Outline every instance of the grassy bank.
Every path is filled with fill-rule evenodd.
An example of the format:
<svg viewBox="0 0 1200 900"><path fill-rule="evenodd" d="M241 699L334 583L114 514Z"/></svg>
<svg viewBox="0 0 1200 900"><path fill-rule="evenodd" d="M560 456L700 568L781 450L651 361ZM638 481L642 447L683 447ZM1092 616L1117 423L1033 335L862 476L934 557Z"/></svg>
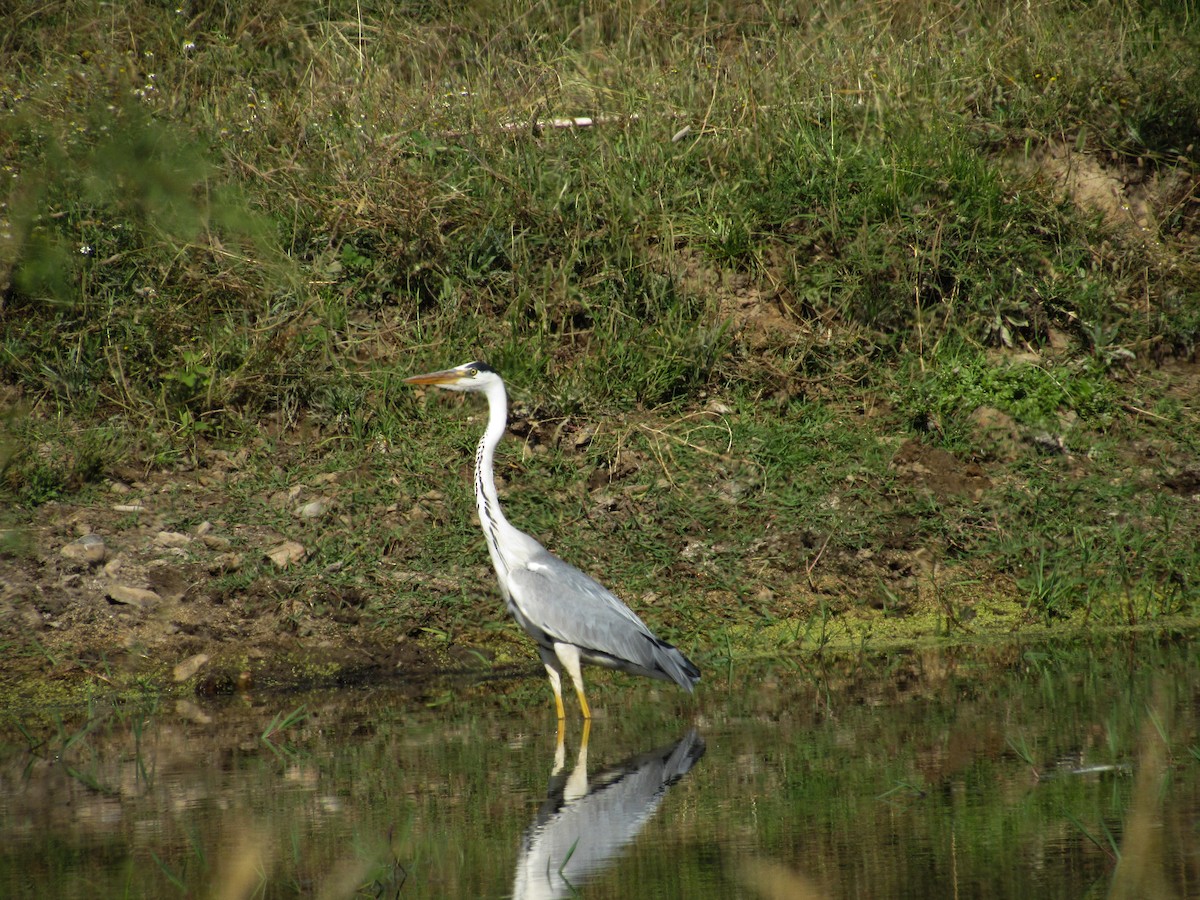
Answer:
<svg viewBox="0 0 1200 900"><path fill-rule="evenodd" d="M507 630L470 517L468 466L480 411L422 397L398 385L403 375L483 357L510 379L516 410L500 466L511 518L625 594L662 631L698 652L783 627L793 642L835 623L928 621L937 632L1054 623L1133 625L1197 612L1197 335L1200 331L1200 26L1189 4L1042 3L930 10L896 3L834 3L765 10L756 4L278 4L259 14L235 4L55 3L3 14L0 78L0 385L5 403L2 480L8 503L5 562L24 571L5 599L16 611L38 603L27 584L60 575L54 544L69 530L52 510L103 506L111 484L206 485L204 506L179 489L162 526L186 531L207 519L288 533L300 527L276 495L297 486L333 497L338 515L305 528L306 560L282 573L255 555L192 598L313 621L353 604L363 627L448 642ZM204 482L214 468L237 476Z"/></svg>

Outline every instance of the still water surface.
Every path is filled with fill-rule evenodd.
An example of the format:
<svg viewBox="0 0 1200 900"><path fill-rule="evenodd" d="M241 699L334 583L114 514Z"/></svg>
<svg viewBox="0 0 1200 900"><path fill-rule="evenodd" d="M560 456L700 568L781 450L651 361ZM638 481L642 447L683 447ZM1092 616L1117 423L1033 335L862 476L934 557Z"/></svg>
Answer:
<svg viewBox="0 0 1200 900"><path fill-rule="evenodd" d="M1188 637L1087 645L1035 644L709 666L695 700L647 681L593 677L595 720L588 734L573 717L560 749L545 679L534 669L486 680L464 678L216 699L162 697L115 708L9 711L0 742L0 897L788 897L1200 897L1200 661Z"/></svg>

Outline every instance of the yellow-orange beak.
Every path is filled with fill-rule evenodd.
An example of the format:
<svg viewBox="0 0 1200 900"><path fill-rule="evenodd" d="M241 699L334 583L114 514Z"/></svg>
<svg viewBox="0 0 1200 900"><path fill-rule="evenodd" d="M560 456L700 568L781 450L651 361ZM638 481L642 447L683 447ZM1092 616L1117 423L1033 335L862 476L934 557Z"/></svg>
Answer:
<svg viewBox="0 0 1200 900"><path fill-rule="evenodd" d="M463 376L463 372L458 369L448 369L425 374L411 376L402 380L406 383L417 385L443 385L458 382Z"/></svg>

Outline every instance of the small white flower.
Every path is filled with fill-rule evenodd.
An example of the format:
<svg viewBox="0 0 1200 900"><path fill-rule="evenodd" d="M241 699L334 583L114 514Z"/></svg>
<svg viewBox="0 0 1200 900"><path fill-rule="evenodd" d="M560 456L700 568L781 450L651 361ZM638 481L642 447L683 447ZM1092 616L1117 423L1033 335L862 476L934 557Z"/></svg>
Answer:
<svg viewBox="0 0 1200 900"><path fill-rule="evenodd" d="M183 42L182 49L184 53L189 53L193 52L196 48L195 42L190 40Z"/></svg>
<svg viewBox="0 0 1200 900"><path fill-rule="evenodd" d="M82 244L79 249L80 254L86 256L91 256L94 252L93 247L87 244Z"/></svg>

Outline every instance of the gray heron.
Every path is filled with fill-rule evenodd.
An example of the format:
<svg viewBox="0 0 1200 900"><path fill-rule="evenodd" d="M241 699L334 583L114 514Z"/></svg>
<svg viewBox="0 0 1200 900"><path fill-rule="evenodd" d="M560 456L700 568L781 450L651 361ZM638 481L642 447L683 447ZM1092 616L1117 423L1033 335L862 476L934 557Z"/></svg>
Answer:
<svg viewBox="0 0 1200 900"><path fill-rule="evenodd" d="M658 679L672 681L691 692L701 676L698 668L675 647L657 637L625 603L591 577L550 553L535 539L512 526L502 512L494 480L494 452L507 428L507 398L503 378L486 364L476 361L453 368L405 378L405 383L485 394L489 408L488 427L479 443L475 463L474 486L480 522L503 597L520 627L535 641L553 689L559 721L565 720L561 674L565 671L572 681L585 720L591 720L580 664L591 664Z"/></svg>

